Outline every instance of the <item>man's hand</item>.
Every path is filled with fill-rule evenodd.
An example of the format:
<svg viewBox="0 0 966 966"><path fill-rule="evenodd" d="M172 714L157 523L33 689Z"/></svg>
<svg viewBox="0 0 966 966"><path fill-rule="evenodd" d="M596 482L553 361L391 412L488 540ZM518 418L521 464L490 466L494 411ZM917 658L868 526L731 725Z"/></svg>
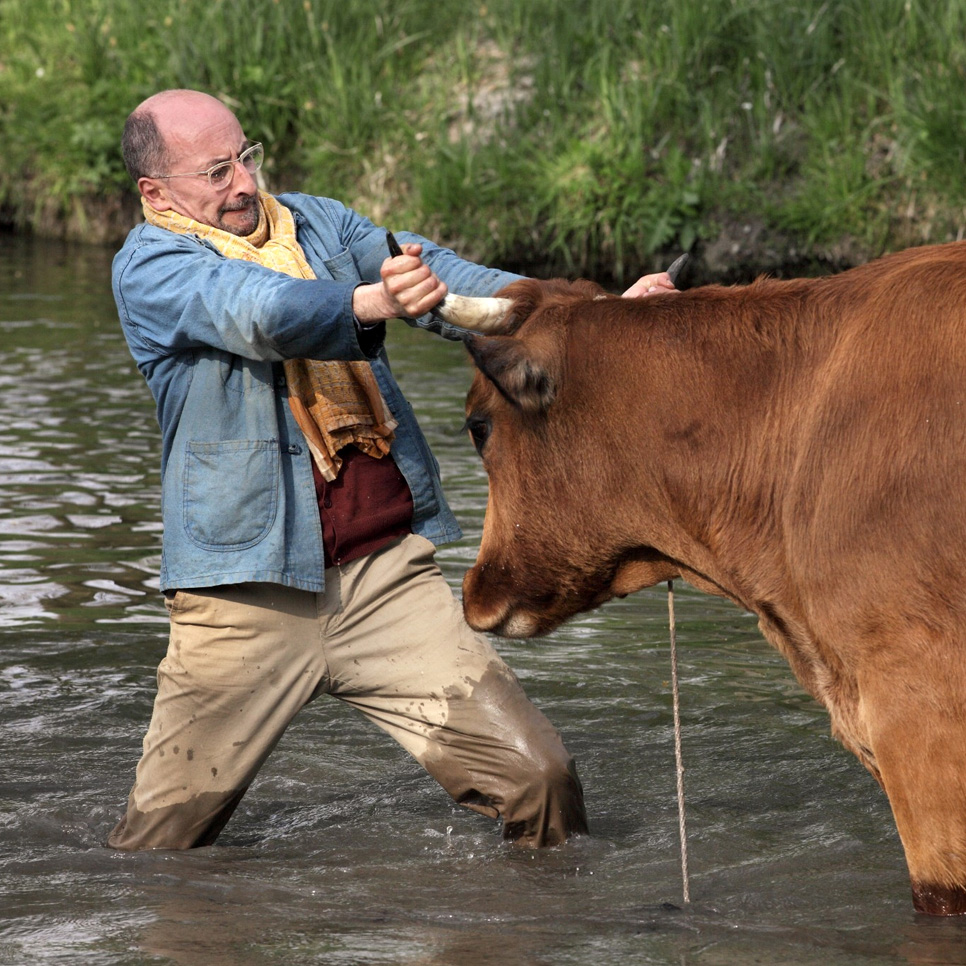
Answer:
<svg viewBox="0 0 966 966"><path fill-rule="evenodd" d="M659 293L674 292L678 291L667 272L663 272L642 277L623 293L623 297L629 298L646 296Z"/></svg>
<svg viewBox="0 0 966 966"><path fill-rule="evenodd" d="M436 277L420 258L422 247L418 244L408 244L403 247L403 254L385 259L381 267L382 283L358 286L353 292L353 310L359 321L365 324L400 317L416 318L426 313L444 298L448 290L446 284Z"/></svg>

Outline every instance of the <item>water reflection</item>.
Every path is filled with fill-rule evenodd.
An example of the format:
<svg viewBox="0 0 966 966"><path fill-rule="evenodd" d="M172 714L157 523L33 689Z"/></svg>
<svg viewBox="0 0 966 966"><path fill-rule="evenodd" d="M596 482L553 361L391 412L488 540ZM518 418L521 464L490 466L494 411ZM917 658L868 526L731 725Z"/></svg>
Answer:
<svg viewBox="0 0 966 966"><path fill-rule="evenodd" d="M154 669L165 648L166 622L156 586L160 544L157 429L152 404L120 338L109 288L110 252L0 237L0 628L0 758L0 963L179 964L345 963L500 964L966 963L963 923L913 917L902 856L884 797L856 762L829 739L826 716L797 687L783 661L760 640L753 621L729 604L680 589L677 595L693 905L681 911L665 598L656 590L613 603L538 643L501 642L501 650L578 757L595 834L551 853L522 855L501 846L497 827L450 804L430 779L368 722L322 700L297 719L217 846L188 854L117 855L101 846L125 798L152 699ZM486 497L483 470L459 430L469 373L459 348L397 326L392 333L394 368L427 430L467 537L439 555L454 587L473 558Z"/></svg>
<svg viewBox="0 0 966 966"><path fill-rule="evenodd" d="M0 626L23 626L53 619L88 623L92 617L82 609L138 600L142 604L103 618L109 620L161 619L155 600L148 604L149 591L156 586L159 528L154 509L158 484L156 434L152 409L119 336L111 308L109 281L110 252L20 242L8 236L0 238L0 328L5 348L0 383L0 482L4 491L0 519Z"/></svg>

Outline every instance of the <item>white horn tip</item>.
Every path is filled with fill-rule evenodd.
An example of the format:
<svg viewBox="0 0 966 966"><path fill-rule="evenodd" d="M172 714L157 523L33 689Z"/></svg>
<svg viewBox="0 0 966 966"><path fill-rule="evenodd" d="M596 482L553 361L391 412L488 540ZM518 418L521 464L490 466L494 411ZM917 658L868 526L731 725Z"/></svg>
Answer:
<svg viewBox="0 0 966 966"><path fill-rule="evenodd" d="M485 297L470 297L450 293L436 308L436 312L447 322L465 329L486 334L506 332L512 300L503 298Z"/></svg>

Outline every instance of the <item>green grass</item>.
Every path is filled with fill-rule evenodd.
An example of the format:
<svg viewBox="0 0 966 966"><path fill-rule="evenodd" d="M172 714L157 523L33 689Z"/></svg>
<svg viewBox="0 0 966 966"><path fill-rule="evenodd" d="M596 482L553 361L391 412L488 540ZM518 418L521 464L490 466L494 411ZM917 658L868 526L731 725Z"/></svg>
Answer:
<svg viewBox="0 0 966 966"><path fill-rule="evenodd" d="M221 96L236 110L248 134L267 146L266 176L271 190L298 189L340 197L386 224L423 231L477 258L538 270L627 278L681 249L699 248L733 225L759 225L789 247L821 259L846 250L859 259L892 248L956 237L966 215L966 0L938 4L927 0L539 0L159 0L149 5L120 0L0 0L0 134L6 155L0 170L0 208L14 225L79 234L102 224L103 207L131 194L116 147L124 117L143 97L166 86L198 87Z"/></svg>

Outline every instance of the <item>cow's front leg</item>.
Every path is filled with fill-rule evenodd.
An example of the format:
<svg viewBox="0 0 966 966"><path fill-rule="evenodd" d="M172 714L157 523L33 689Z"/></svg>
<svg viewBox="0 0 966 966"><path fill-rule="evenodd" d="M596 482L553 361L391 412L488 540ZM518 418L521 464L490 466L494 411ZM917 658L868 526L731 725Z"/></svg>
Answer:
<svg viewBox="0 0 966 966"><path fill-rule="evenodd" d="M906 649L903 661L877 660L875 669L860 680L860 703L880 779L888 796L907 859L916 911L934 915L966 915L966 670L951 650L914 646Z"/></svg>

